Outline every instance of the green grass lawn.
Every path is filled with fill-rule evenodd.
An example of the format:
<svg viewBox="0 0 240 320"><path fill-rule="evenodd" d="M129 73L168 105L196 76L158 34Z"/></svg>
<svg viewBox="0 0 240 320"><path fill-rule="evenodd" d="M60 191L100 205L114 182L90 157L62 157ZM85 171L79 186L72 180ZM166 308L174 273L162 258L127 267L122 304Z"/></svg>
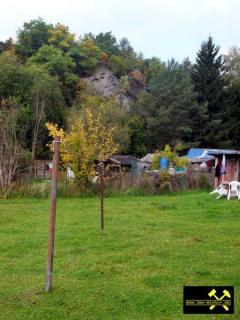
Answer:
<svg viewBox="0 0 240 320"><path fill-rule="evenodd" d="M206 192L192 192L158 196L123 196L107 198L105 202L106 213L105 230L101 232L99 226L99 198L75 198L59 199L58 203L53 284L54 288L51 294L44 293L44 287L49 200L30 199L0 200L0 320L30 319L39 320L52 319L56 320L115 319L160 319L164 320L195 319L240 319L239 305L240 265L239 252L240 236L239 232L240 212L240 201L216 200ZM182 315L182 297L183 285L235 285L235 315L221 316Z"/></svg>

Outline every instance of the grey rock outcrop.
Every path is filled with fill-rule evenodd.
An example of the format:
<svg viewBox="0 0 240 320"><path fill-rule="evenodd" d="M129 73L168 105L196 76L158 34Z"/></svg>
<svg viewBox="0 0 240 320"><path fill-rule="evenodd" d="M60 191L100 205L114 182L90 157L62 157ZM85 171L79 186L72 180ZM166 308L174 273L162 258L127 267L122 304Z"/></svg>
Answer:
<svg viewBox="0 0 240 320"><path fill-rule="evenodd" d="M130 108L130 106L136 96L138 92L142 88L138 88L136 83L132 79L130 76L126 76L128 80L128 89L124 89L122 84L120 80L113 74L111 70L104 66L99 66L94 72L91 76L83 78L83 79L87 84L90 90L97 94L101 95L106 98L115 97L117 103L122 104L128 111Z"/></svg>
<svg viewBox="0 0 240 320"><path fill-rule="evenodd" d="M108 69L105 67L98 67L92 75L84 79L88 85L90 85L95 92L102 95L107 98L109 98L114 95L116 95L119 93L120 87L119 81L115 75Z"/></svg>

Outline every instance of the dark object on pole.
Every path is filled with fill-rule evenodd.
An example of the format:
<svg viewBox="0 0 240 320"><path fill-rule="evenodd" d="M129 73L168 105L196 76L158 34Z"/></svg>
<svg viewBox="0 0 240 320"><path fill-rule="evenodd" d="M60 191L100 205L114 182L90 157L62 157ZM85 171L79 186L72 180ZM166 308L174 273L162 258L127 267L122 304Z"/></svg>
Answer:
<svg viewBox="0 0 240 320"><path fill-rule="evenodd" d="M53 266L54 246L55 230L56 214L56 210L57 188L57 184L58 168L60 152L60 137L55 137L53 143L54 152L53 157L52 180L51 191L50 216L48 232L48 243L47 264L46 277L45 286L45 290L46 292L50 292L52 288L52 276Z"/></svg>
<svg viewBox="0 0 240 320"><path fill-rule="evenodd" d="M101 228L103 231L104 227L104 164L101 162L99 166L100 170L100 193L101 209L101 218L100 216L101 224Z"/></svg>

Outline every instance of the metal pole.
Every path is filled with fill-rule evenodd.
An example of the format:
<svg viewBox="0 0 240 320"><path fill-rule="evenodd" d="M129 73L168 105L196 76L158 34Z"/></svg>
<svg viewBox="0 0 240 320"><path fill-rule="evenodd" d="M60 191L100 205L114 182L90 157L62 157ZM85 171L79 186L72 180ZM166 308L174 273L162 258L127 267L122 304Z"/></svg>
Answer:
<svg viewBox="0 0 240 320"><path fill-rule="evenodd" d="M100 166L100 194L101 210L101 218L100 216L101 223L101 227L102 231L104 228L104 165L101 161Z"/></svg>
<svg viewBox="0 0 240 320"><path fill-rule="evenodd" d="M55 137L53 143L54 152L53 157L52 178L50 208L50 217L48 231L48 239L47 268L46 273L45 290L46 292L50 292L52 288L52 275L53 267L54 245L55 232L56 210L57 188L58 165L59 164L60 144L60 137Z"/></svg>

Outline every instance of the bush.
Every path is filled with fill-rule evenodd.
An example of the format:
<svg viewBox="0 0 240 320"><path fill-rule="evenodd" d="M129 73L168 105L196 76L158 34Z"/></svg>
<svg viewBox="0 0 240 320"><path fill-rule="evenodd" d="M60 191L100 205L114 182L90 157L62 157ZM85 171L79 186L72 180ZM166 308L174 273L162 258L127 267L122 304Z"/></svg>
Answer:
<svg viewBox="0 0 240 320"><path fill-rule="evenodd" d="M189 189L188 177L186 173L177 173L179 174L172 175L170 181L172 188L173 191L184 191Z"/></svg>
<svg viewBox="0 0 240 320"><path fill-rule="evenodd" d="M35 180L29 183L23 184L21 186L17 185L12 185L7 192L0 192L0 198L34 198L45 199L50 197L51 187L51 180ZM94 185L91 186L87 189L78 185L72 181L68 181L67 185L65 181L58 181L57 194L59 197L80 196L85 196L96 195L98 192L98 186Z"/></svg>
<svg viewBox="0 0 240 320"><path fill-rule="evenodd" d="M119 78L124 75L130 70L130 66L129 65L124 57L120 56L112 55L114 56L111 56L108 63L109 67L114 74Z"/></svg>
<svg viewBox="0 0 240 320"><path fill-rule="evenodd" d="M150 174L144 174L140 176L136 177L132 177L130 173L123 173L105 181L105 195L112 195L121 193L126 194L142 195L147 194L160 194L167 191L171 191L170 177L168 172L153 172Z"/></svg>
<svg viewBox="0 0 240 320"><path fill-rule="evenodd" d="M123 172L114 176L105 178L104 185L104 192L106 196L125 194L141 195L154 194L161 194L167 192L175 192L184 191L192 189L211 189L213 184L213 176L205 172L194 171L189 169L188 172L171 175L166 171L152 171L142 174L141 176L133 177L130 172ZM6 194L0 190L0 198L18 198L22 197L37 198L47 198L50 196L51 180L33 180L35 181L23 183L21 186L13 184ZM97 183L89 185L87 189L85 186L78 185L73 181L58 181L58 197L81 196L81 197L88 196L95 196L99 194L99 184Z"/></svg>
<svg viewBox="0 0 240 320"><path fill-rule="evenodd" d="M205 189L209 190L212 189L212 185L209 175L205 174L201 174L199 180L199 188L201 189Z"/></svg>
<svg viewBox="0 0 240 320"><path fill-rule="evenodd" d="M16 185L12 185L10 189L4 194L0 194L1 197L8 198L20 198L24 197L37 198L46 198L49 196L50 192L50 180L44 180L44 182L34 182L27 184L22 185L20 186Z"/></svg>
<svg viewBox="0 0 240 320"><path fill-rule="evenodd" d="M211 189L213 186L213 175L210 173L198 171L192 170L194 169L189 168L186 173L188 181L188 189Z"/></svg>

